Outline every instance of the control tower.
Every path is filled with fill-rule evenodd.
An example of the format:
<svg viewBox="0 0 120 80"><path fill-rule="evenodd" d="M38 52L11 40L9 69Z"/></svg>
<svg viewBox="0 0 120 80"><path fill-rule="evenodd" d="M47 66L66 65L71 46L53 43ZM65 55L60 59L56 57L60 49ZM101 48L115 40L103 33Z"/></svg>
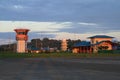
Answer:
<svg viewBox="0 0 120 80"><path fill-rule="evenodd" d="M25 53L27 49L27 43L28 37L27 32L28 34L29 29L14 29L14 30L16 33L17 47L17 52L20 53Z"/></svg>

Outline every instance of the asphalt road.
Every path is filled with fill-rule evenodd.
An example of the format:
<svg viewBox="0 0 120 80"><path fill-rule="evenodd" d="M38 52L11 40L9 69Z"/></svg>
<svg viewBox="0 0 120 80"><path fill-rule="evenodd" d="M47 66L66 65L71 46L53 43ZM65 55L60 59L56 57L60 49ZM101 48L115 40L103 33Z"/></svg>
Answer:
<svg viewBox="0 0 120 80"><path fill-rule="evenodd" d="M74 59L56 58L31 58L13 59L0 59L0 80L120 80L120 59L119 57L117 58L86 58Z"/></svg>

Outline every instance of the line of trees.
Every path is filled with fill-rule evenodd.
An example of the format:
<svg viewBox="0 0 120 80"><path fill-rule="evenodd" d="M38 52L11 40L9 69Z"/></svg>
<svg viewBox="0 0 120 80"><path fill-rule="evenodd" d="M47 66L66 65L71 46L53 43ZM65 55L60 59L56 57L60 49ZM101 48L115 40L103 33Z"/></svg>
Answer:
<svg viewBox="0 0 120 80"><path fill-rule="evenodd" d="M61 40L52 39L46 38L41 39L43 40L39 39L32 39L30 43L29 41L27 45L29 47L30 46L41 49L42 48L49 48L47 47L51 48L55 48L59 50L61 49ZM0 45L0 51L8 51L15 52L16 51L16 47L17 47L16 43L12 43L14 44L2 45ZM76 40L67 39L67 44L68 50L70 50L71 51L74 44L78 42L82 42L81 41L80 39ZM100 50L105 50L109 48L105 46L104 46L99 47ZM119 50L120 48L120 42L116 42L118 45Z"/></svg>
<svg viewBox="0 0 120 80"><path fill-rule="evenodd" d="M28 46L32 46L38 48L43 48L47 47L52 48L57 48L59 51L61 48L61 40L50 39L48 38L44 38L43 40L37 39L32 39L30 43L29 42ZM67 46L69 50L71 50L74 44L74 43L79 42L81 42L81 40L77 39L79 40L74 40L68 39L67 42L68 45Z"/></svg>
<svg viewBox="0 0 120 80"><path fill-rule="evenodd" d="M61 48L61 40L52 39L46 38L41 39L43 40L39 39L32 39L30 43L29 41L27 45L29 47L33 46L31 47L39 48L39 49L48 47L51 48L57 48L59 51ZM10 51L15 52L16 50L16 46L17 48L16 43L12 43L14 44L2 45L0 47L0 51ZM78 42L82 42L81 41L80 39L76 40L74 40L68 39L67 42L68 46L67 44L68 50L72 50L72 48L74 44L74 43Z"/></svg>

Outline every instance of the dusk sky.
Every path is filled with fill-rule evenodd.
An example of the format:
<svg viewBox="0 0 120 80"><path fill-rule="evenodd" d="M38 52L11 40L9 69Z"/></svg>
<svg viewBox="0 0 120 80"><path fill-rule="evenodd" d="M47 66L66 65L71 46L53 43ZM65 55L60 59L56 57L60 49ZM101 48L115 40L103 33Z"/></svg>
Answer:
<svg viewBox="0 0 120 80"><path fill-rule="evenodd" d="M6 43L12 41L14 42L15 40L15 34L13 30L16 28L26 28L30 29L29 35L29 39L36 38L40 38L43 34L44 30L46 32L49 32L45 34L47 35L45 36L58 39L64 39L62 38L71 39L78 39L85 40L88 38L86 37L97 35L107 35L111 36L116 37L116 39L120 41L120 0L0 0L0 28L1 26L0 33L0 44Z"/></svg>

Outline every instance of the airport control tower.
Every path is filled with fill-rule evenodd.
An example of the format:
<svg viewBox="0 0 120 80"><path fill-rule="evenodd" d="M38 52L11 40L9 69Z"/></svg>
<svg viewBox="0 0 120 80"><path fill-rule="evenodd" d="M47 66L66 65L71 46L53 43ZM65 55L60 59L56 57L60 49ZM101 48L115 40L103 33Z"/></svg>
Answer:
<svg viewBox="0 0 120 80"><path fill-rule="evenodd" d="M14 31L16 32L16 36L17 44L17 52L20 53L25 53L27 49L27 43L28 37L27 32L28 34L29 29L15 29Z"/></svg>

